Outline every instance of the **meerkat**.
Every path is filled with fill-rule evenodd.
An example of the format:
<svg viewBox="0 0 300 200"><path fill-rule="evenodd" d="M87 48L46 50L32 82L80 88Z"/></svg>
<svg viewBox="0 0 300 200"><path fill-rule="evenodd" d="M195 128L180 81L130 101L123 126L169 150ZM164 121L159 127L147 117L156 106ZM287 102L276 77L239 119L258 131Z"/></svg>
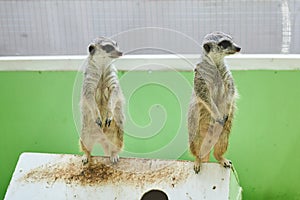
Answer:
<svg viewBox="0 0 300 200"><path fill-rule="evenodd" d="M120 57L122 55L116 42L108 38L100 37L90 43L88 47L88 56L84 64L84 76L81 94L81 102L80 100L82 124L80 139L80 145L81 149L84 153L82 161L84 165L89 163L91 158L91 152L96 142L100 143L103 148L105 154L109 156L112 163L117 163L119 159L118 153L120 152L123 146L123 130L125 117L123 108L125 100L119 84L116 68L110 63L116 58Z"/></svg>
<svg viewBox="0 0 300 200"><path fill-rule="evenodd" d="M189 107L188 116L189 148L195 158L194 165L194 170L197 174L200 170L201 162L208 162L210 153L210 152L214 146L214 157L226 168L231 168L232 162L223 157L223 156L227 149L228 145L228 140L236 107L236 103L235 102L238 95L231 72L225 64L224 59L225 56L238 52L242 49L234 43L231 36L221 32L212 32L204 37L202 45L202 61L195 67L194 83L194 87Z"/></svg>

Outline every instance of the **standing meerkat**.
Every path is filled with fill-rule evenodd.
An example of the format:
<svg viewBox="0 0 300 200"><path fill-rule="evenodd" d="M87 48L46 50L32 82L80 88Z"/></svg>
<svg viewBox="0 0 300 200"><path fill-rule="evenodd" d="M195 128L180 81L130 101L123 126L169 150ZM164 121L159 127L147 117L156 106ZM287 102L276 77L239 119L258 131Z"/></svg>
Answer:
<svg viewBox="0 0 300 200"><path fill-rule="evenodd" d="M191 152L195 158L194 166L194 170L197 174L200 170L201 161L208 162L211 149L214 147L214 157L225 167L231 168L232 162L223 157L223 156L227 149L228 145L228 141L235 109L235 101L238 95L235 87L233 78L230 71L224 62L224 57L228 55L233 54L242 50L233 41L231 36L221 32L214 32L205 36L202 46L203 47L202 60L195 68L194 84L194 88L189 106L188 117L189 147Z"/></svg>
<svg viewBox="0 0 300 200"><path fill-rule="evenodd" d="M84 165L90 162L91 156L91 152L95 143L99 142L102 146L105 154L109 156L112 163L117 163L119 158L118 154L121 150L123 145L124 110L123 109L125 100L119 84L116 68L111 64L112 60L121 56L122 55L116 42L110 39L103 37L99 37L89 44L88 49L88 56L84 64L84 76L81 94L81 102L80 100L82 119L82 127L80 137L80 144L81 150L85 153L82 160Z"/></svg>

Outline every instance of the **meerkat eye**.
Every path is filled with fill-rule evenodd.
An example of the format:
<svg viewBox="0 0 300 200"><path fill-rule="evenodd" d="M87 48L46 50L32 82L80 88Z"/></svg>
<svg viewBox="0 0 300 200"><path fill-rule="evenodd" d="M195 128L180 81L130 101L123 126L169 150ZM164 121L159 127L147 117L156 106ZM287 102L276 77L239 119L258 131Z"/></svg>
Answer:
<svg viewBox="0 0 300 200"><path fill-rule="evenodd" d="M218 44L218 45L224 48L225 49L229 47L230 45L231 47L231 42L226 40L223 41Z"/></svg>
<svg viewBox="0 0 300 200"><path fill-rule="evenodd" d="M106 45L101 48L108 53L114 50L114 47L111 45Z"/></svg>

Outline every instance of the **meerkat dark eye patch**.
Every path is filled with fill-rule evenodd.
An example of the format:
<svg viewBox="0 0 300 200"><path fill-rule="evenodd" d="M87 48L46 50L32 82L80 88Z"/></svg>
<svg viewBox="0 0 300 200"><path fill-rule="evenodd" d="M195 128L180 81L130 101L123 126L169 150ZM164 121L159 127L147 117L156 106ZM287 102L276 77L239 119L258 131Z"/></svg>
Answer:
<svg viewBox="0 0 300 200"><path fill-rule="evenodd" d="M114 47L111 45L106 45L101 48L108 53L114 50Z"/></svg>
<svg viewBox="0 0 300 200"><path fill-rule="evenodd" d="M225 49L229 47L230 45L231 47L231 42L226 40L223 41L218 44L218 45L224 48Z"/></svg>

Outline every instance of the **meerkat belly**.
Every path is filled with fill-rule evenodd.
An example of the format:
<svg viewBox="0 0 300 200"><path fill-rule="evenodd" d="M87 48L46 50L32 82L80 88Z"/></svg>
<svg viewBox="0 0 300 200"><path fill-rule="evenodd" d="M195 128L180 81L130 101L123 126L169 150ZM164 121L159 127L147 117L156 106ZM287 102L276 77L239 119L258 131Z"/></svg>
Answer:
<svg viewBox="0 0 300 200"><path fill-rule="evenodd" d="M226 87L226 81L221 78L220 74L216 74L213 81L211 85L211 95L212 99L218 108L221 113L226 114L227 114L228 110L228 100L230 99L228 96L229 94Z"/></svg>
<svg viewBox="0 0 300 200"><path fill-rule="evenodd" d="M221 77L219 73L217 72L216 72L212 75L211 75L210 79L207 79L206 82L207 82L210 93L210 95L213 101L217 104L223 103L222 102L224 98L224 90L225 90L224 86L224 82Z"/></svg>
<svg viewBox="0 0 300 200"><path fill-rule="evenodd" d="M97 89L96 94L96 102L98 107L101 114L102 119L104 119L106 117L108 101L109 94L108 93L108 88L104 86L105 87L101 87Z"/></svg>
<svg viewBox="0 0 300 200"><path fill-rule="evenodd" d="M94 123L92 116L93 114L90 108L90 106L88 102L88 101L85 100L87 99L82 98L81 103L80 101L82 116L81 115L82 123L82 128L87 128L89 125L90 124Z"/></svg>

